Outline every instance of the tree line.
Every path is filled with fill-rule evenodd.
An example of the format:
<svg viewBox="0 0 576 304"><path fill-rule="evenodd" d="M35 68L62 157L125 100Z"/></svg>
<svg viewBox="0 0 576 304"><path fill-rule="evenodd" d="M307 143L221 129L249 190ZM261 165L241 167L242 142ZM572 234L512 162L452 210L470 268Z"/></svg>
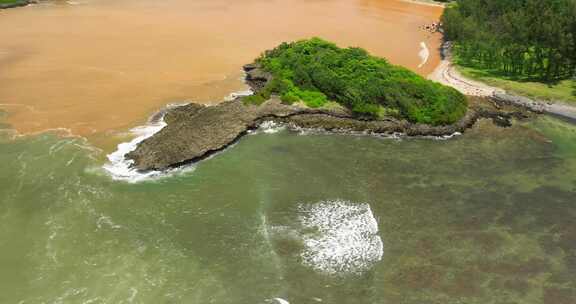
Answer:
<svg viewBox="0 0 576 304"><path fill-rule="evenodd" d="M576 0L457 0L455 4L446 9L442 17L445 38L455 42L454 51L459 62L463 65L493 70L509 76L518 76L548 82L576 77Z"/></svg>

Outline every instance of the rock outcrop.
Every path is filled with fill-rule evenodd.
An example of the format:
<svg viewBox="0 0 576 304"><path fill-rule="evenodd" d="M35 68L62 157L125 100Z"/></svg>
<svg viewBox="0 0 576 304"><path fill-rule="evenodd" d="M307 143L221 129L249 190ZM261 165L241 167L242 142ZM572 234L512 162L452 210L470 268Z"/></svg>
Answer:
<svg viewBox="0 0 576 304"><path fill-rule="evenodd" d="M229 145L249 130L256 127L259 121L266 117L281 117L304 111L301 108L283 105L278 101L271 100L260 106L244 105L239 98L213 106L207 106L196 104L190 104L175 108L167 112L164 118L167 126L153 136L141 142L135 150L126 155L127 158L134 160L134 166L139 170L161 170L204 157Z"/></svg>
<svg viewBox="0 0 576 304"><path fill-rule="evenodd" d="M571 122L576 123L576 107L569 105L560 103L556 103L534 100L526 97L504 93L494 93L492 98L496 100L500 103L512 105L519 106L538 113L546 113L566 120Z"/></svg>
<svg viewBox="0 0 576 304"><path fill-rule="evenodd" d="M510 124L509 119L525 117L525 113L513 107L496 104L485 98L471 98L469 111L461 120L454 124L442 126L435 126L411 123L405 120L390 118L375 120L362 119L354 116L344 108L328 109L315 109L299 106L282 104L280 100L274 97L258 106L244 104L241 98L211 106L190 104L168 110L163 119L168 125L154 135L141 142L134 151L127 154L127 158L133 160L133 167L141 171L164 170L187 163L200 160L231 145L250 130L256 128L264 121L273 121L287 124L294 127L320 129L335 132L363 132L381 134L403 133L408 136L443 136L465 131L480 118L489 118L499 125L506 126ZM249 65L245 67L247 83L256 91L262 89L271 78L270 74L263 71L256 65Z"/></svg>
<svg viewBox="0 0 576 304"><path fill-rule="evenodd" d="M461 120L455 124L443 126L433 126L421 124L414 124L407 121L394 119L372 120L359 120L344 111L305 108L297 106L284 105L278 99L274 98L259 106L246 105L239 99L212 106L190 104L169 110L164 117L167 126L153 136L141 142L135 150L125 156L133 161L133 166L140 171L157 170L164 170L187 163L197 161L225 148L236 141L250 130L256 128L262 121L273 121L287 124L294 127L320 129L335 132L364 132L378 134L402 133L408 136L442 136L464 131L471 126L480 118L491 118L496 123L503 126L509 125L509 120L515 117L519 118L524 117L524 113L513 110L498 109L485 101L475 103Z"/></svg>
<svg viewBox="0 0 576 304"><path fill-rule="evenodd" d="M246 74L246 83L250 86L252 90L256 92L262 89L272 78L271 74L261 69L259 64L255 63L249 64L244 66L244 70Z"/></svg>

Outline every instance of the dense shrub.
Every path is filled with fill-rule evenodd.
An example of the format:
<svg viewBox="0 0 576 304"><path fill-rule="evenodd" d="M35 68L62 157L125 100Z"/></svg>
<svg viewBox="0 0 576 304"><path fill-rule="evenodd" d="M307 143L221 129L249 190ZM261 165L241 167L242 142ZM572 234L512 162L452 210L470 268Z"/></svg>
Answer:
<svg viewBox="0 0 576 304"><path fill-rule="evenodd" d="M17 5L25 5L29 3L29 1L25 0L0 0L0 8L6 8L11 7Z"/></svg>
<svg viewBox="0 0 576 304"><path fill-rule="evenodd" d="M385 59L371 56L364 50L359 48L339 48L334 44L317 38L289 43L284 43L272 50L267 51L257 61L275 77L259 95L277 93L284 102L291 103L301 100L311 107L319 107L332 100L350 109L358 115L376 117L384 113L397 113L410 121L437 125L453 123L463 116L467 107L465 97L454 89L427 80L407 69L389 64Z"/></svg>

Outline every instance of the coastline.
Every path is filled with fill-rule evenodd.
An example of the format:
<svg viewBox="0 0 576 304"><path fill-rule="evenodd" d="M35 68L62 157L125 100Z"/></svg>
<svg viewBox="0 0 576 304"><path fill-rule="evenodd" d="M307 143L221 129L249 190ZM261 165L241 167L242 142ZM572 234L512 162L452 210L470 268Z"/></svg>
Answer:
<svg viewBox="0 0 576 304"><path fill-rule="evenodd" d="M562 103L553 103L545 101L532 99L527 97L513 94L507 92L503 89L485 84L485 83L467 78L460 73L452 60L451 47L451 42L448 41L443 43L441 50L441 55L442 61L428 77L429 79L454 88L466 95L483 97L493 99L501 103L522 107L534 112L548 114L576 124L576 107Z"/></svg>
<svg viewBox="0 0 576 304"><path fill-rule="evenodd" d="M485 84L469 79L461 75L456 68L452 60L451 48L452 48L451 42L444 42L440 48L440 52L442 60L432 73L428 75L428 79L438 82L444 85L452 87L465 95L472 96L489 97L493 96L495 92L503 93L504 91L498 88L489 86Z"/></svg>
<svg viewBox="0 0 576 304"><path fill-rule="evenodd" d="M119 159L123 158L126 164L125 170L142 173L167 171L188 164L197 162L229 147L263 123L269 121L287 126L291 129L319 130L332 133L382 135L387 136L398 134L409 137L448 137L465 132L480 119L491 119L496 126L509 127L512 119L525 119L533 113L546 113L576 121L576 112L572 115L568 108L557 108L522 97L507 94L504 90L471 80L461 75L456 69L451 56L451 43L445 42L441 49L441 62L428 78L454 88L468 97L469 105L466 114L457 122L447 125L431 125L414 123L407 120L390 117L368 119L356 116L350 111L344 108L310 108L299 105L288 105L281 102L278 96L273 95L262 103L255 105L247 104L243 101L243 97L231 95L230 100L211 106L190 104L169 110L164 117L165 125L154 134L133 144L135 149L114 155ZM245 65L246 83L256 95L267 86L272 79L272 75L264 70L256 63Z"/></svg>
<svg viewBox="0 0 576 304"><path fill-rule="evenodd" d="M414 123L405 120L388 117L381 119L365 119L357 117L344 109L315 109L299 106L283 104L275 95L258 106L243 104L242 97L232 95L224 102L211 106L191 104L169 110L164 117L165 125L152 135L137 142L132 150L120 155L129 165L126 170L143 173L154 171L165 171L202 160L232 145L245 135L267 121L283 124L292 129L305 129L320 130L332 133L385 135L400 134L410 137L444 137L465 132L481 118L491 119L497 126L510 127L512 119L522 119L528 117L530 112L548 113L576 121L576 115L566 114L566 108L557 110L541 103L532 101L508 94L503 90L467 78L457 71L452 61L449 42L441 46L441 62L427 78L454 88L467 96L471 103L465 115L458 121L449 125L436 126ZM255 94L262 90L271 79L271 75L260 69L257 64L249 64L244 67L246 74L246 82ZM430 3L426 1L404 0L408 2L446 7L444 3ZM425 51L429 51L424 43L421 43L422 50L419 54L425 64Z"/></svg>
<svg viewBox="0 0 576 304"><path fill-rule="evenodd" d="M497 125L505 127L510 126L512 119L522 119L528 117L529 113L514 106L499 105L486 98L471 96L469 108L464 117L454 124L436 126L414 123L405 120L388 117L381 119L363 119L355 116L344 108L328 109L316 109L293 105L285 105L275 96L258 106L244 104L241 97L212 106L189 104L168 110L164 117L165 126L152 135L138 142L134 149L122 155L130 165L127 169L139 172L165 171L202 160L234 144L245 135L267 121L284 124L293 129L315 129L332 133L386 135L400 134L410 137L445 137L464 132L482 118L490 119ZM266 73L251 65L247 65L246 83L257 93L269 80Z"/></svg>

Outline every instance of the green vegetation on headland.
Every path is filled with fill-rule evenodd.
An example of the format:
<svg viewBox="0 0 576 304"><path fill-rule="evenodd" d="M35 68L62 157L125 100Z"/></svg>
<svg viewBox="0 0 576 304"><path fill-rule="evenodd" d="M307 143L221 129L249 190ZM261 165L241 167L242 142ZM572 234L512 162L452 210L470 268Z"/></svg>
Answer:
<svg viewBox="0 0 576 304"><path fill-rule="evenodd" d="M552 83L574 77L576 73L576 0L458 0L456 4L446 9L442 17L443 27L446 39L455 42L453 50L457 59L457 64L485 71L492 76L501 75L501 78Z"/></svg>
<svg viewBox="0 0 576 304"><path fill-rule="evenodd" d="M273 78L266 86L255 95L246 98L244 102L260 104L274 94L279 95L284 103L291 103L302 100L308 107L321 107L331 100L349 109L358 116L372 118L393 115L413 122L437 125L454 123L464 115L467 109L466 98L456 90L428 80L407 69L388 63L385 59L372 56L361 48L339 48L334 44L317 38L289 43L284 43L272 50L266 51L257 61L264 70L272 74Z"/></svg>
<svg viewBox="0 0 576 304"><path fill-rule="evenodd" d="M0 0L0 8L8 8L12 7L21 6L29 4L30 1L26 0Z"/></svg>

